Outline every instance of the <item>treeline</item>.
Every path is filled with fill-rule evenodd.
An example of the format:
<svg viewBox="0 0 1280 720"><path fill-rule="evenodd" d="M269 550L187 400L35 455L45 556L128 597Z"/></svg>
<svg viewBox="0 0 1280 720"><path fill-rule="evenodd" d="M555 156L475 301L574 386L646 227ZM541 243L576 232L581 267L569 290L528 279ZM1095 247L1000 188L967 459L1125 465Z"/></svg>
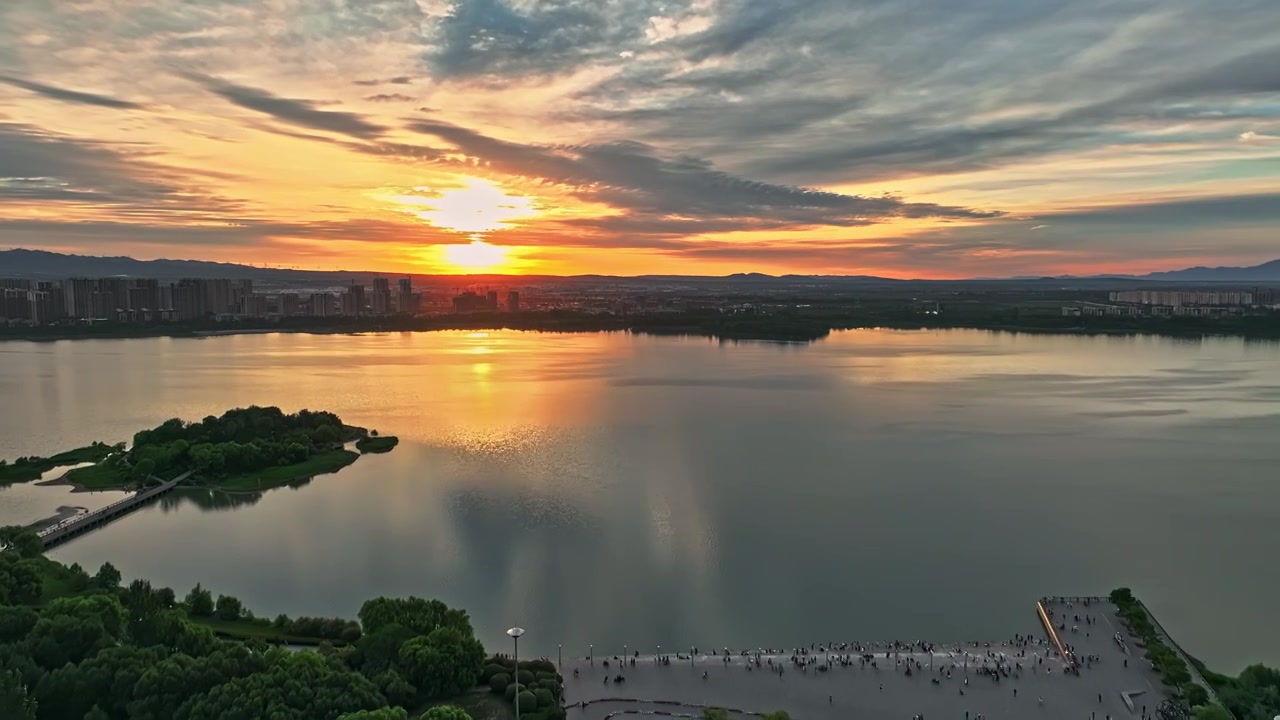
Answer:
<svg viewBox="0 0 1280 720"><path fill-rule="evenodd" d="M1237 679L1212 672L1196 661L1197 669L1218 695L1225 707L1210 702L1207 691L1192 680L1190 669L1177 653L1166 645L1145 609L1128 588L1119 588L1111 592L1110 597L1125 625L1140 638L1145 646L1145 656L1160 675L1164 684L1177 690L1193 713L1195 720L1230 720L1233 713L1236 720L1271 720L1280 714L1280 671L1260 665L1249 666Z"/></svg>
<svg viewBox="0 0 1280 720"><path fill-rule="evenodd" d="M220 417L209 416L199 422L187 423L179 419L171 419L154 428L136 433L126 459L135 476L172 476L188 470L195 470L212 477L230 475L303 462L314 454L331 449L344 439L344 424L334 413L303 410L287 415L279 407L253 407L229 410Z"/></svg>
<svg viewBox="0 0 1280 720"><path fill-rule="evenodd" d="M481 677L485 657L466 613L433 600L376 598L363 604L354 642L341 648L325 642L316 651L293 651L270 646L260 640L227 641L197 621L206 613L219 619L252 618L236 598L212 595L199 586L179 602L172 590L138 580L120 588L120 574L107 563L93 576L42 557L39 539L21 528L3 528L0 533L5 549L0 552L0 719L19 720L220 720L224 718L271 718L275 720L408 720L408 709L459 695L473 688ZM276 620L297 630L350 635L354 623L309 618ZM470 720L466 713L452 706L429 709L423 720Z"/></svg>

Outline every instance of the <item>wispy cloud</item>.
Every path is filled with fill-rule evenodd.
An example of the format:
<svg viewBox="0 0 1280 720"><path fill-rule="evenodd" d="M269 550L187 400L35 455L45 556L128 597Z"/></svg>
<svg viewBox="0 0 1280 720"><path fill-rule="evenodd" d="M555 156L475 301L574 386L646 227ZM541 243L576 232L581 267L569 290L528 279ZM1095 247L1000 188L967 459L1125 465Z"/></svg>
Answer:
<svg viewBox="0 0 1280 720"><path fill-rule="evenodd" d="M240 85L216 78L192 73L183 75L228 101L241 107L271 116L283 122L313 129L344 134L363 139L371 139L381 136L386 132L386 128L356 113L340 111L320 110L316 101L281 97L261 89Z"/></svg>
<svg viewBox="0 0 1280 720"><path fill-rule="evenodd" d="M140 104L104 95L66 89L9 76L0 75L0 82L38 94L48 98L60 101L123 110L144 108Z"/></svg>

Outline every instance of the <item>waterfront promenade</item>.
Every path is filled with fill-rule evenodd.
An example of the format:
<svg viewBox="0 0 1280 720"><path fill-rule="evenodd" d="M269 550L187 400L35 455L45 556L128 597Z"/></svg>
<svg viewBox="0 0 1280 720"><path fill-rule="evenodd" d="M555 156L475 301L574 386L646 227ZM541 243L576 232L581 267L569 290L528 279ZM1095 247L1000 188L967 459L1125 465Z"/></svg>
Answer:
<svg viewBox="0 0 1280 720"><path fill-rule="evenodd" d="M1151 716L1166 696L1157 674L1128 637L1129 653L1113 637L1124 630L1112 604L1103 599L1085 608L1077 603L1045 602L1055 619L1066 623L1060 640L1073 649L1080 671L1073 674L1035 614L1028 613L1027 634L1001 642L957 644L831 643L778 650L732 649L727 663L723 649L665 654L669 665L648 654L622 661L622 649L603 657L598 649L593 662L584 657L565 658L563 671L569 720L604 720L629 710L698 716L705 705L740 710L730 716L743 718L782 709L798 720L909 719L922 714L926 719L965 720L1020 720L1027 717L1054 720L1102 720ZM621 684L613 681L619 673L626 679Z"/></svg>

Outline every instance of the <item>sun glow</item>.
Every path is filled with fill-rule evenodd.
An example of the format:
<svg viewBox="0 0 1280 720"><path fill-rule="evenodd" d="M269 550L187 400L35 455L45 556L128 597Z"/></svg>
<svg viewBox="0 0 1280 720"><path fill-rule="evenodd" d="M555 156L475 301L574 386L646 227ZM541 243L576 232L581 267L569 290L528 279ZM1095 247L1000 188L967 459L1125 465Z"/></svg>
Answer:
<svg viewBox="0 0 1280 720"><path fill-rule="evenodd" d="M470 270L491 269L502 265L507 261L508 248L492 245L476 238L471 243L464 245L447 245L442 248L445 261L450 265L456 268Z"/></svg>
<svg viewBox="0 0 1280 720"><path fill-rule="evenodd" d="M507 229L513 220L537 216L539 213L531 197L509 195L499 186L491 181L466 177L463 187L435 192L425 187L414 188L415 192L432 194L399 195L392 198L395 202L407 206L406 211L437 227L462 233L484 233Z"/></svg>

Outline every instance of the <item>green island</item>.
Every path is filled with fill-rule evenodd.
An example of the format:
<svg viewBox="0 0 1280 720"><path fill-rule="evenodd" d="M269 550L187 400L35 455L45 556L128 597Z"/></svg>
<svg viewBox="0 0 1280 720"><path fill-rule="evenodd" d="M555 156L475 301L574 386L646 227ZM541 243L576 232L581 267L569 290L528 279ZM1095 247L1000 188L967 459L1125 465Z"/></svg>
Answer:
<svg viewBox="0 0 1280 720"><path fill-rule="evenodd" d="M60 453L47 458L34 456L18 458L11 464L0 458L0 486L30 481L38 479L46 472L57 467L88 463L98 463L114 452L121 452L124 447L107 445L96 441L91 445Z"/></svg>
<svg viewBox="0 0 1280 720"><path fill-rule="evenodd" d="M369 435L362 437L356 441L355 446L362 453L383 453L388 452L398 445L399 439L394 436L379 436L376 431L372 431Z"/></svg>
<svg viewBox="0 0 1280 720"><path fill-rule="evenodd" d="M62 480L88 490L112 490L142 488L191 471L193 484L229 492L254 492L301 483L319 474L332 473L356 461L363 452L388 452L399 442L394 436L374 436L364 429L347 425L334 413L303 410L289 415L277 407L254 407L231 409L222 415L191 423L173 418L156 427L136 433L130 446L99 443L46 458L20 458L12 464L0 463L0 484L34 480L54 467L91 462L95 464L69 470ZM346 450L343 444L354 441L361 452Z"/></svg>

